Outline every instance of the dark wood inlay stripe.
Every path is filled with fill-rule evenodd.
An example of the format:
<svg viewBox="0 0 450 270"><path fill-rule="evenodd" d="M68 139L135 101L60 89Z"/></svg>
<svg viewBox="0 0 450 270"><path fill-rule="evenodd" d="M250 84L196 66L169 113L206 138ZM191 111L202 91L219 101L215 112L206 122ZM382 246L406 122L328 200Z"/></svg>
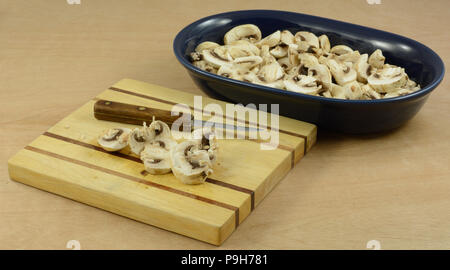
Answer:
<svg viewBox="0 0 450 270"><path fill-rule="evenodd" d="M110 87L109 89L114 91L123 93L147 99L150 99L159 102L171 105L176 105L177 103L169 101L154 97L138 93L122 89L115 87ZM190 107L191 109L193 108L191 107Z"/></svg>
<svg viewBox="0 0 450 270"><path fill-rule="evenodd" d="M101 147L86 143L66 137L52 133L48 132L46 132L42 134L49 137L50 137L67 142L81 146L101 152L105 153L122 158L137 162L142 163L141 159L137 157L130 156L119 152L111 152L107 151L102 148Z"/></svg>
<svg viewBox="0 0 450 270"><path fill-rule="evenodd" d="M123 158L140 163L143 162L138 158L117 152L111 152L107 151L100 147L86 143L56 134L48 132L43 133L43 135L46 136L81 146L98 151L108 154ZM218 180L209 178L205 181L207 182L237 191L245 193L250 194L252 203L251 210L255 209L254 208L254 191L235 185ZM149 173L144 170L141 171L141 175L145 176Z"/></svg>
<svg viewBox="0 0 450 270"><path fill-rule="evenodd" d="M291 170L295 165L295 149L289 148L291 147L288 147L284 148L284 150L287 150L291 152ZM279 145L278 148L282 149L286 146L281 145Z"/></svg>
<svg viewBox="0 0 450 270"><path fill-rule="evenodd" d="M132 176L116 171L78 160L51 152L31 146L26 146L25 149L31 151L38 153L69 162L75 164L99 171L129 180L163 190L187 197L230 210L234 211L235 217L235 227L239 226L239 208L225 203L214 200L201 196L189 193L184 191L169 187L142 179Z"/></svg>
<svg viewBox="0 0 450 270"><path fill-rule="evenodd" d="M152 100L163 103L172 105L176 105L177 103L171 101L165 100L147 95L142 94L133 92L132 91L121 89L113 86L108 89L115 91L139 97ZM305 140L304 153L306 153L307 147L307 140L308 140L307 136L300 134L288 131L282 130L278 130L274 129L274 131L278 131L285 134L293 136L302 138ZM251 125L258 126L256 123L252 123L247 120L238 119L234 117L229 117L231 116L217 114L216 116L221 117L242 123ZM202 111L191 106L189 106L189 108L195 111ZM266 125L259 125L260 128L264 128L268 129L270 128Z"/></svg>
<svg viewBox="0 0 450 270"><path fill-rule="evenodd" d="M220 186L228 188L239 191L245 193L250 194L251 202L251 211L255 210L254 209L255 197L254 191L249 189L238 186L228 183L217 180L211 178L207 178L205 181L209 183L215 184Z"/></svg>

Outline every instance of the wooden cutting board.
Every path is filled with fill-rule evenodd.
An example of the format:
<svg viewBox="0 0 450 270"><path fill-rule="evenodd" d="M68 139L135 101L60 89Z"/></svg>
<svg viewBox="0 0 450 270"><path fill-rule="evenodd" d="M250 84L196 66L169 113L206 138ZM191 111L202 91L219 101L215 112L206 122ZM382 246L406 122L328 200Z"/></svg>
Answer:
<svg viewBox="0 0 450 270"><path fill-rule="evenodd" d="M316 127L311 124L283 117L279 121L279 146L273 150L260 150L260 141L247 139L219 140L220 150L213 174L201 185L184 185L171 174L157 175L146 174L143 165L138 158L122 153L110 153L101 149L95 141L102 130L113 127L136 127L131 125L98 120L94 118L93 107L96 100L102 99L148 107L170 110L174 104L183 103L193 107L193 95L187 93L128 79L123 79L59 122L20 151L7 162L11 179L93 206L152 225L213 244L220 245L238 226L314 144L316 139ZM203 106L209 103L219 103L225 111L225 102L203 97ZM252 123L236 123L236 125L252 126Z"/></svg>

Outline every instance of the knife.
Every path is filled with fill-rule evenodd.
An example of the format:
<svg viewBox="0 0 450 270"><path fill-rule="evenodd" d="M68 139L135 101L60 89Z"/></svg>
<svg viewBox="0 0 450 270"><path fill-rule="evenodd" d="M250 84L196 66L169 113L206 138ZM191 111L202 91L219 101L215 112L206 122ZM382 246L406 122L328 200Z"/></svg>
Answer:
<svg viewBox="0 0 450 270"><path fill-rule="evenodd" d="M165 122L170 126L181 116L172 116L171 111L160 109L117 102L115 101L106 100L100 99L94 105L94 117L99 120L111 121L142 126L145 121L148 125L152 122L153 118ZM198 120L193 118L192 114L189 113L191 129L198 125L202 127L205 123L214 124L216 128L221 125L226 129L230 129L240 131L260 131L261 129L253 127L240 126L221 123L216 123L208 121Z"/></svg>

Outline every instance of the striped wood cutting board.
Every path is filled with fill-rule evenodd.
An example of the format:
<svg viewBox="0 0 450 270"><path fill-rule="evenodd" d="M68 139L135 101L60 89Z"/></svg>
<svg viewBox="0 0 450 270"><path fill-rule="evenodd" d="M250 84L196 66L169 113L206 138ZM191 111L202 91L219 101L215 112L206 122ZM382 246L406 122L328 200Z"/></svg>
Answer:
<svg viewBox="0 0 450 270"><path fill-rule="evenodd" d="M277 149L268 151L261 150L258 141L250 140L219 140L219 148L218 162L211 177L203 185L184 185L171 174L157 176L145 174L143 165L138 158L122 153L109 153L97 146L96 137L106 128L121 126L133 128L132 125L96 120L93 114L93 106L96 100L101 99L168 110L176 103L183 103L193 106L193 94L182 92L128 79L124 79L100 94L52 127L11 158L8 163L10 177L14 180L124 216L219 246L238 226L295 164L299 161L316 141L316 126L280 116L280 142ZM218 103L225 109L225 102L203 97L203 106L209 103Z"/></svg>

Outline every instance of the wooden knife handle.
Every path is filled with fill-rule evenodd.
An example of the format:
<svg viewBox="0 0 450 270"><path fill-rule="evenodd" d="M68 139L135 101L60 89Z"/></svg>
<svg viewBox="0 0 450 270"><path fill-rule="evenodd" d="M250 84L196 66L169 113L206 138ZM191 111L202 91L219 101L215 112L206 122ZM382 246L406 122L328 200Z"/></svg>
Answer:
<svg viewBox="0 0 450 270"><path fill-rule="evenodd" d="M152 123L153 116L157 120L162 121L166 123L170 126L174 121L181 116L172 116L171 111L128 104L105 100L98 100L94 106L94 115L96 119L117 122L138 125L142 125L144 121L148 124Z"/></svg>

